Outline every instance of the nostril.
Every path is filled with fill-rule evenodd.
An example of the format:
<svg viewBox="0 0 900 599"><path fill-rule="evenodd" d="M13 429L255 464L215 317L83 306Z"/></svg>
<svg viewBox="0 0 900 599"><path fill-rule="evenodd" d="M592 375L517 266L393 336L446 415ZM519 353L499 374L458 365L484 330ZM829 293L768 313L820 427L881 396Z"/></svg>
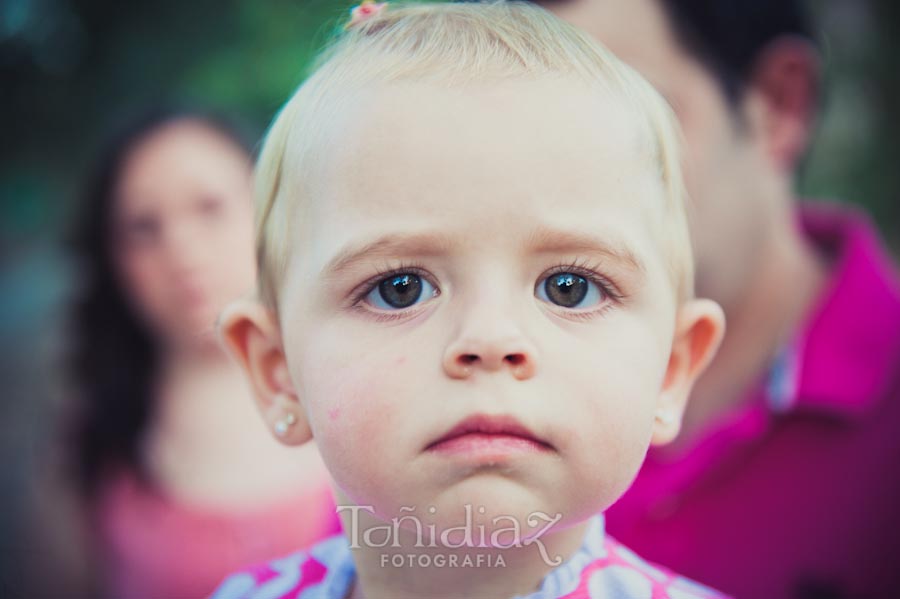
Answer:
<svg viewBox="0 0 900 599"><path fill-rule="evenodd" d="M460 356L460 360L463 364L467 365L471 365L479 360L478 356L474 354L465 354Z"/></svg>
<svg viewBox="0 0 900 599"><path fill-rule="evenodd" d="M519 352L515 354L510 354L505 357L506 361L515 366L521 365L525 360L525 356Z"/></svg>

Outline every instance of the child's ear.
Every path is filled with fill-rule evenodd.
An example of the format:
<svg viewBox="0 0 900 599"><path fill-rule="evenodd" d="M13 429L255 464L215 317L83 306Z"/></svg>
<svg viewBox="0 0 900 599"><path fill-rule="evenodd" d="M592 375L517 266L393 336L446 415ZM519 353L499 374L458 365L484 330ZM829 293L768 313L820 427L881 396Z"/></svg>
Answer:
<svg viewBox="0 0 900 599"><path fill-rule="evenodd" d="M679 433L682 418L692 386L714 356L724 334L725 322L723 311L717 303L704 299L694 299L684 303L678 313L672 348L662 389L658 402L651 443L655 445L661 445L671 442Z"/></svg>
<svg viewBox="0 0 900 599"><path fill-rule="evenodd" d="M256 402L268 427L281 442L287 445L299 445L309 440L312 436L306 415L290 379L277 322L272 312L258 301L250 299L240 299L229 304L219 317L218 328L220 337L226 349L238 363L249 379Z"/></svg>

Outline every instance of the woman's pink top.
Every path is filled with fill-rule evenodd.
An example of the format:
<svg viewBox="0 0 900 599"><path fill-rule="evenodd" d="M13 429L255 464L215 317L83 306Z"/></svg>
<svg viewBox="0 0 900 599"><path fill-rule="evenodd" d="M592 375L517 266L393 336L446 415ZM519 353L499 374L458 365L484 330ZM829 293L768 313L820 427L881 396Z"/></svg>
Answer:
<svg viewBox="0 0 900 599"><path fill-rule="evenodd" d="M149 488L130 473L120 475L108 483L97 506L96 519L101 542L107 552L103 562L106 587L109 595L118 599L191 599L208 596L227 574L246 565L268 560L310 545L341 530L330 488L325 482L302 495L242 512L210 510L177 502Z"/></svg>

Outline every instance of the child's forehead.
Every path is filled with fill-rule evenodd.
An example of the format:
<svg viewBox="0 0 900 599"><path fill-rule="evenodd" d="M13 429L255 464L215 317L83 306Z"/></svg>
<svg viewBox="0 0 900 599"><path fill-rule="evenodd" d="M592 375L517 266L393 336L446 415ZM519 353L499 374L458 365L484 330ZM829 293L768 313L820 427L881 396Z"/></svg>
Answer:
<svg viewBox="0 0 900 599"><path fill-rule="evenodd" d="M329 127L331 135L322 140L335 158L349 160L376 155L384 162L395 156L419 163L434 157L429 154L419 155L418 148L440 145L448 151L465 149L483 154L493 162L507 159L514 153L521 157L528 155L544 158L548 166L561 156L574 163L600 158L646 164L652 157L648 150L655 144L646 121L621 95L574 77L544 76L531 78L471 82L465 85L451 86L437 82L399 81L360 89L344 98L340 110L334 112ZM603 163L594 163L594 168L601 168Z"/></svg>
<svg viewBox="0 0 900 599"><path fill-rule="evenodd" d="M651 233L663 212L665 194L649 151L642 148L636 119L605 93L575 81L545 79L456 89L418 83L399 84L363 91L344 105L332 124L322 131L328 133L317 169L306 181L311 205L304 212L303 237L313 245L301 244L323 263L342 247L359 246L383 236L444 239L444 247L525 248L542 230L597 238L634 256L651 251Z"/></svg>
<svg viewBox="0 0 900 599"><path fill-rule="evenodd" d="M540 79L477 83L455 88L422 82L400 82L362 90L343 99L341 109L334 112L329 123L322 128L315 169L296 174L314 191L311 195L315 202L339 203L344 210L367 212L404 208L404 212L417 208L436 210L457 202L460 196L477 197L483 203L499 202L511 197L539 197L565 211L573 199L638 196L660 191L653 139L639 117L618 98L600 88L575 79L545 77Z"/></svg>

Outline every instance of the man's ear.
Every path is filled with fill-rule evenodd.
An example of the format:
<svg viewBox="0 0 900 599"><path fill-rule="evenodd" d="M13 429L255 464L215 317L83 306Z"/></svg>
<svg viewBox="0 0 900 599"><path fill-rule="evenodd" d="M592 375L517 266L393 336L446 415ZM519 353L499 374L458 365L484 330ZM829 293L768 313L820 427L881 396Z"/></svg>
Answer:
<svg viewBox="0 0 900 599"><path fill-rule="evenodd" d="M237 362L249 379L256 402L268 427L281 442L287 445L299 445L309 440L312 436L306 415L290 379L277 321L272 312L258 301L251 299L239 299L229 304L219 317L218 329L221 340L227 351Z"/></svg>
<svg viewBox="0 0 900 599"><path fill-rule="evenodd" d="M821 73L820 57L814 45L806 39L796 36L782 36L773 41L760 53L749 79L745 106L753 128L763 145L763 149L769 159L785 173L793 173L803 156L810 141L817 113Z"/></svg>
<svg viewBox="0 0 900 599"><path fill-rule="evenodd" d="M655 445L661 445L671 442L679 433L682 418L692 386L714 356L723 337L725 328L725 318L721 306L709 299L695 299L685 302L679 310L671 352L662 388L658 402L651 443Z"/></svg>

